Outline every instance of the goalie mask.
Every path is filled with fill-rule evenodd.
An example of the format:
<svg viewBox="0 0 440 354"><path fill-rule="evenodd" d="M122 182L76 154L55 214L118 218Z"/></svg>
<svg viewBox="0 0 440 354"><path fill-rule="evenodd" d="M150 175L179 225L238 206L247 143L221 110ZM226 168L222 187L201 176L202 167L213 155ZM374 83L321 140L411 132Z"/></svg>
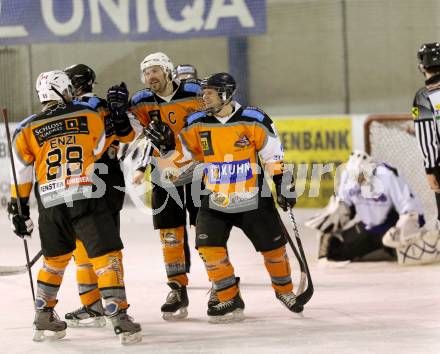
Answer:
<svg viewBox="0 0 440 354"><path fill-rule="evenodd" d="M419 50L417 54L418 59L419 63L419 69L421 65L422 67L427 69L435 67L440 67L440 43L436 42L432 43L427 43L422 45Z"/></svg>
<svg viewBox="0 0 440 354"><path fill-rule="evenodd" d="M72 99L74 94L73 87L71 81L65 72L58 70L53 71L44 72L39 75L36 82L36 88L40 102L43 103L50 101L59 101L64 102L68 99Z"/></svg>
<svg viewBox="0 0 440 354"><path fill-rule="evenodd" d="M360 150L356 150L351 153L349 160L346 165L346 170L351 180L356 183L360 183L364 181L370 182L373 174L374 167L372 163L372 157L365 152Z"/></svg>
<svg viewBox="0 0 440 354"><path fill-rule="evenodd" d="M158 53L153 53L145 57L140 64L140 69L141 81L144 85L146 83L144 73L145 70L151 67L156 66L160 66L170 81L172 78L172 74L174 70L174 66L173 64L167 55L161 52L156 52Z"/></svg>
<svg viewBox="0 0 440 354"><path fill-rule="evenodd" d="M236 89L236 83L234 78L230 74L226 73L217 73L209 76L201 81L201 85L202 89L212 89L216 90L220 99L221 103L220 107L211 107L206 109L207 112L213 114L217 113L227 104L231 101Z"/></svg>

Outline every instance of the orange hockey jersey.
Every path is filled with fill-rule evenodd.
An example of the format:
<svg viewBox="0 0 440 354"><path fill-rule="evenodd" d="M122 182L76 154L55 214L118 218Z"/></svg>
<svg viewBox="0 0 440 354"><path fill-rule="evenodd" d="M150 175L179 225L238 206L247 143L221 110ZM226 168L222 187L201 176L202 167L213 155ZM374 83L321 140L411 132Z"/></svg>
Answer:
<svg viewBox="0 0 440 354"><path fill-rule="evenodd" d="M183 152L185 159L191 159L195 156L202 156L204 164L204 181L206 188L212 191L211 200L226 212L240 209L240 205L249 204L251 199L257 199L263 185L263 167L270 175L282 173L284 155L282 145L274 127L272 120L262 111L253 107L241 107L238 103L234 103L235 111L230 117L220 118L209 116L204 112L197 112L188 117L187 122L180 135L183 146Z"/></svg>
<svg viewBox="0 0 440 354"><path fill-rule="evenodd" d="M32 188L35 168L36 188L37 198L41 198L43 205L48 207L91 196L93 165L97 157L105 150L105 127L101 115L93 110L88 105L75 101L66 105L61 103L54 107L38 114L31 116L20 123L15 132L13 140L13 151L18 183L19 197L24 198L29 197ZM16 199L17 193L12 182L11 197Z"/></svg>

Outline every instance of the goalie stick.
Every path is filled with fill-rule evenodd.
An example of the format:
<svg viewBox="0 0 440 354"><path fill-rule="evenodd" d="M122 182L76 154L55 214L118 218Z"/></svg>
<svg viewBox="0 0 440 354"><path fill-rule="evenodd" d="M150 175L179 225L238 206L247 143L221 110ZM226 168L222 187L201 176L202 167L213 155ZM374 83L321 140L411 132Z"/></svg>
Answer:
<svg viewBox="0 0 440 354"><path fill-rule="evenodd" d="M18 187L18 183L13 155L12 146L12 142L10 134L9 126L8 113L7 108L4 107L2 110L3 118L5 123L5 127L11 165L17 200L18 201L17 205L18 213L21 217L22 212ZM31 287L32 295L35 304L35 294L32 275L30 264L29 252L28 249L27 240L23 236L23 241L25 252L27 268L28 273Z"/></svg>
<svg viewBox="0 0 440 354"><path fill-rule="evenodd" d="M6 276L22 274L26 273L39 259L42 255L42 251L40 250L29 263L29 265L19 266L0 266L0 276Z"/></svg>

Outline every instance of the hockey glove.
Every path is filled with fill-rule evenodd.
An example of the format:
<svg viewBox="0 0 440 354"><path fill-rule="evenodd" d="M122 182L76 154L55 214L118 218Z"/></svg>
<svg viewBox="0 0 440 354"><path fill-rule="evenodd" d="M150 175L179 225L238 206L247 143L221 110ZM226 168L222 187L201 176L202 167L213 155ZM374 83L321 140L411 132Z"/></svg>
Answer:
<svg viewBox="0 0 440 354"><path fill-rule="evenodd" d="M107 99L109 108L116 132L117 135L121 137L127 136L132 130L132 127L129 120L128 116L126 112L128 108L128 101L129 93L126 85L123 81L121 84L110 87L107 93Z"/></svg>
<svg viewBox="0 0 440 354"><path fill-rule="evenodd" d="M122 81L121 84L112 86L108 89L107 94L107 100L110 112L111 112L113 117L120 117L125 115L128 108L128 104L129 94L126 84Z"/></svg>
<svg viewBox="0 0 440 354"><path fill-rule="evenodd" d="M296 202L295 184L292 172L287 171L282 174L274 175L273 180L275 184L278 205L286 212L288 208L292 208L295 206Z"/></svg>
<svg viewBox="0 0 440 354"><path fill-rule="evenodd" d="M30 238L34 227L29 215L29 207L26 202L21 202L22 215L19 215L17 201L12 199L8 204L8 208L7 208L10 220L11 220L11 227L15 234L21 238L25 237Z"/></svg>
<svg viewBox="0 0 440 354"><path fill-rule="evenodd" d="M145 136L150 140L153 145L157 147L162 155L164 155L170 151L175 150L175 141L174 134L170 127L165 123L161 121L152 121L145 130Z"/></svg>

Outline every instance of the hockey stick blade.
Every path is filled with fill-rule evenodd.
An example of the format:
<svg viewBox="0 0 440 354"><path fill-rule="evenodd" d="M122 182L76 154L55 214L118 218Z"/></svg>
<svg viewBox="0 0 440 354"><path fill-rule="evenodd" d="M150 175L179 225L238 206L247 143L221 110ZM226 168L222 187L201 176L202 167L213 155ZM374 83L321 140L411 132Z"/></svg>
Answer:
<svg viewBox="0 0 440 354"><path fill-rule="evenodd" d="M0 266L0 276L5 276L22 274L27 272L28 270L28 266L24 265L26 266ZM29 263L29 267L32 267L39 259L42 255L42 250L40 250Z"/></svg>
<svg viewBox="0 0 440 354"><path fill-rule="evenodd" d="M0 276L6 276L22 274L26 273L28 270L29 269L25 266L0 266Z"/></svg>

